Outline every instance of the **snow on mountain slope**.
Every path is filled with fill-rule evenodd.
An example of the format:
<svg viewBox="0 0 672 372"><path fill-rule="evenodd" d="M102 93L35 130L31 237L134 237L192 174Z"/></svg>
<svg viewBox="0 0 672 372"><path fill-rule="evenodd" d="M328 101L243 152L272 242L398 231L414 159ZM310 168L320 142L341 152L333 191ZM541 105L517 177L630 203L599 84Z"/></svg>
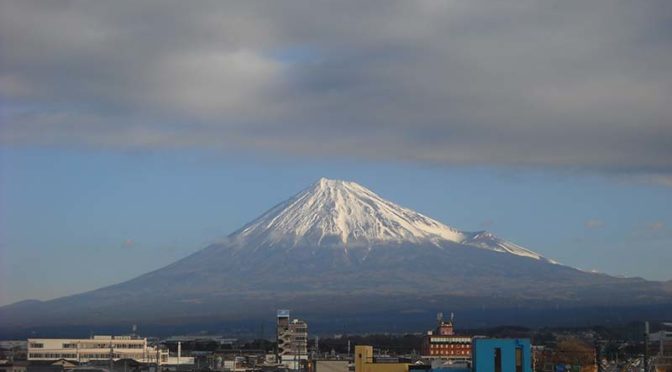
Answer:
<svg viewBox="0 0 672 372"><path fill-rule="evenodd" d="M538 259L545 259L542 256L532 251L507 241L501 239L486 231L481 231L479 232L473 233L460 243L463 244L492 250L501 252L505 252L517 255ZM548 260L549 262L556 263L554 260Z"/></svg>
<svg viewBox="0 0 672 372"><path fill-rule="evenodd" d="M342 244L361 242L419 242L443 240L458 242L464 239L465 235L459 231L411 210L402 207L383 199L371 191L354 182L341 181L322 178L310 187L270 210L233 235L237 238L262 237L265 242L276 242L290 240L296 242L307 239L319 245L328 237L334 237Z"/></svg>
<svg viewBox="0 0 672 372"><path fill-rule="evenodd" d="M463 232L409 209L404 208L382 198L370 190L356 183L323 178L288 200L278 205L230 236L235 241L248 243L253 241L257 244L272 244L283 243L293 245L371 245L375 243L431 243L439 246L443 242L450 242L532 258L546 260L541 255L496 237L489 233L483 232L475 233Z"/></svg>

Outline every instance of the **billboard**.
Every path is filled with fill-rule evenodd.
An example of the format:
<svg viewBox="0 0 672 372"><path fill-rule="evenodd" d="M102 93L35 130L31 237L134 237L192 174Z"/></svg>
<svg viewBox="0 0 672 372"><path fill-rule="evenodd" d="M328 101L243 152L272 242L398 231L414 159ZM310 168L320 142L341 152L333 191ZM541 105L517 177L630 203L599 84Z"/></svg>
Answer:
<svg viewBox="0 0 672 372"><path fill-rule="evenodd" d="M288 310L284 310L285 309L281 310L277 310L277 316L278 318L285 317L289 318L290 314L290 311Z"/></svg>

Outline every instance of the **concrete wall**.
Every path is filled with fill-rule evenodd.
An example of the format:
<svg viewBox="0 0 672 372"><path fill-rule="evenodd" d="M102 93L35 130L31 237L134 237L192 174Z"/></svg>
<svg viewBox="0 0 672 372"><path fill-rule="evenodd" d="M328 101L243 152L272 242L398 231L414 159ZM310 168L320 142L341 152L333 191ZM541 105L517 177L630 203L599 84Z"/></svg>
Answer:
<svg viewBox="0 0 672 372"><path fill-rule="evenodd" d="M316 360L315 363L315 372L348 372L348 361L320 360Z"/></svg>

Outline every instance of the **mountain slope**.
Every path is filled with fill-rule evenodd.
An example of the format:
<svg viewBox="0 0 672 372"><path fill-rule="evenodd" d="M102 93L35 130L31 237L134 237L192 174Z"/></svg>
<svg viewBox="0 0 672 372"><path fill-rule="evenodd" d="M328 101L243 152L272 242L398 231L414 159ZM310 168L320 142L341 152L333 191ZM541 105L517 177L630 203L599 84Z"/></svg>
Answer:
<svg viewBox="0 0 672 372"><path fill-rule="evenodd" d="M0 327L29 327L43 325L155 322L182 323L267 317L276 308L289 307L308 315L328 316L332 319L366 313L400 313L446 307L467 309L517 307L538 308L564 306L620 306L624 304L672 304L672 289L662 283L620 278L585 272L557 263L529 250L485 232L464 232L388 201L356 183L322 179L285 202L279 204L228 237L168 266L125 282L89 292L48 301L0 308Z"/></svg>
<svg viewBox="0 0 672 372"><path fill-rule="evenodd" d="M323 244L371 244L383 242L418 242L444 240L459 242L465 238L464 234L423 215L385 200L369 190L353 182L330 180L323 178L307 189L265 213L259 218L232 235L233 239L244 241L250 239L257 242L273 243L290 242L295 245L309 243L319 246Z"/></svg>
<svg viewBox="0 0 672 372"><path fill-rule="evenodd" d="M278 205L230 236L230 240L242 247L246 247L252 244L320 246L334 245L351 246L370 246L391 243L430 244L439 245L446 242L463 244L538 259L544 259L541 255L511 243L503 241L486 232L471 233L460 231L419 213L395 204L382 198L370 190L356 183L322 178L311 186L288 200Z"/></svg>

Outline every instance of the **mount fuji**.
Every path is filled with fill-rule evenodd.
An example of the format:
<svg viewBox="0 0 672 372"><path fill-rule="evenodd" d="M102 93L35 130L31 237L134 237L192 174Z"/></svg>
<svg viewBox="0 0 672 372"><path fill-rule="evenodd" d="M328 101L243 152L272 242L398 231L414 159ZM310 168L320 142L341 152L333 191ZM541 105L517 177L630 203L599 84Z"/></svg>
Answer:
<svg viewBox="0 0 672 372"><path fill-rule="evenodd" d="M25 301L0 308L0 331L27 330L35 327L145 324L182 325L235 324L270 318L276 308L292 308L325 330L347 326L366 331L376 328L374 319L387 324L404 320L411 324L421 318L426 323L435 311L449 308L462 311L473 324L502 324L561 323L570 313L574 322L622 321L645 314L651 316L672 310L672 283L646 281L639 278L620 278L582 271L559 263L487 232L465 232L388 201L357 183L323 178L284 202L277 205L224 239L170 265L122 283L80 294L47 301Z"/></svg>
<svg viewBox="0 0 672 372"><path fill-rule="evenodd" d="M551 262L538 254L509 242L497 238L486 232L471 233L460 231L409 209L404 208L382 198L370 190L356 183L322 178L310 187L288 200L271 209L255 220L230 236L232 242L241 247L262 246L294 247L298 246L311 247L318 250L325 246L339 246L347 256L349 249L365 247L369 252L375 246L389 244L432 244L438 247L447 242L460 244L542 260Z"/></svg>

